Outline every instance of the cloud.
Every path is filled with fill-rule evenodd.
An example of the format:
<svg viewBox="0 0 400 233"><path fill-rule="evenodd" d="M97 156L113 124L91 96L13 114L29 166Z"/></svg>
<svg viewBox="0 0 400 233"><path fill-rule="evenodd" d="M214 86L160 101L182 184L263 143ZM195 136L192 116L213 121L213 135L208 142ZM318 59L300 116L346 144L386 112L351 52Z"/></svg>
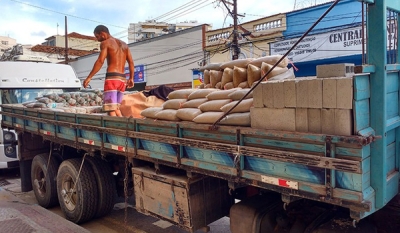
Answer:
<svg viewBox="0 0 400 233"><path fill-rule="evenodd" d="M40 32L31 32L30 34L31 36L42 37L46 37L47 36L46 32L42 31L38 31Z"/></svg>

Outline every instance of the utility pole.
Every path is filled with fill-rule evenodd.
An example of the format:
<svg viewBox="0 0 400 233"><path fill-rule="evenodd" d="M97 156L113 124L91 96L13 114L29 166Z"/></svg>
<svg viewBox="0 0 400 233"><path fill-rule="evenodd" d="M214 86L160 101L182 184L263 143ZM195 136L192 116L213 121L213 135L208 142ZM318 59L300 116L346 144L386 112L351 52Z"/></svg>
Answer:
<svg viewBox="0 0 400 233"><path fill-rule="evenodd" d="M233 0L233 11L232 15L234 23L233 28L233 34L232 47L233 51L232 60L237 60L239 55L238 35L238 31L237 12L237 0Z"/></svg>
<svg viewBox="0 0 400 233"><path fill-rule="evenodd" d="M65 16L65 64L68 64L68 37L67 22L67 16Z"/></svg>

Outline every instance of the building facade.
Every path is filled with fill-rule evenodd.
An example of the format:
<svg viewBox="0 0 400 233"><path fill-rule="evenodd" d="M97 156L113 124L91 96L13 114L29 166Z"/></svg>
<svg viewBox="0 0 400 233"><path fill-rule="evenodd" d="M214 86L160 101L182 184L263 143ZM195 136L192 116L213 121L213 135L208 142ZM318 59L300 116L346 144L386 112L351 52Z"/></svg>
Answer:
<svg viewBox="0 0 400 233"><path fill-rule="evenodd" d="M4 36L0 36L0 57L6 52L10 50L13 46L17 44L15 39L8 37Z"/></svg>
<svg viewBox="0 0 400 233"><path fill-rule="evenodd" d="M74 32L67 34L68 48L73 49L79 50L94 51L99 51L100 47L100 42L98 42L96 38L92 36L88 36L84 35ZM55 35L44 39L46 40L42 45L46 46L61 47L65 48L66 41L65 40L65 36L63 35Z"/></svg>

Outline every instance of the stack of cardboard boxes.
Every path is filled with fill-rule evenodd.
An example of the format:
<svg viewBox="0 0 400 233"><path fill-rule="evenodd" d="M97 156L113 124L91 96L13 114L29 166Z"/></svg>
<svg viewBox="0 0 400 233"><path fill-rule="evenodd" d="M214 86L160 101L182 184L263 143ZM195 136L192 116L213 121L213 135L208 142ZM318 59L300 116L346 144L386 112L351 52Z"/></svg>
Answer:
<svg viewBox="0 0 400 233"><path fill-rule="evenodd" d="M291 79L287 79L279 81L269 81L261 83L254 89L253 98L253 103L254 107L251 110L251 127L256 128L290 131L316 133L335 135L353 135L353 86L354 64L336 64L334 65L327 65L317 66L317 77L311 77Z"/></svg>

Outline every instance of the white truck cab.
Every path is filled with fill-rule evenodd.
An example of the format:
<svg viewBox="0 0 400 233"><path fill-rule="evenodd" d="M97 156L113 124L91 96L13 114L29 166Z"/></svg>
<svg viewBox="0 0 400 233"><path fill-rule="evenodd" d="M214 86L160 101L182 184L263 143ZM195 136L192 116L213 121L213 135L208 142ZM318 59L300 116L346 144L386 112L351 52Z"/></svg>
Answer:
<svg viewBox="0 0 400 233"><path fill-rule="evenodd" d="M30 101L34 101L36 97L40 97L47 94L54 93L59 94L65 92L77 91L81 89L81 83L74 70L70 65L58 64L41 62L11 61L0 62L0 104L13 104L22 103ZM19 165L18 159L17 142L17 136L15 132L2 129L0 132L0 169L15 167Z"/></svg>

